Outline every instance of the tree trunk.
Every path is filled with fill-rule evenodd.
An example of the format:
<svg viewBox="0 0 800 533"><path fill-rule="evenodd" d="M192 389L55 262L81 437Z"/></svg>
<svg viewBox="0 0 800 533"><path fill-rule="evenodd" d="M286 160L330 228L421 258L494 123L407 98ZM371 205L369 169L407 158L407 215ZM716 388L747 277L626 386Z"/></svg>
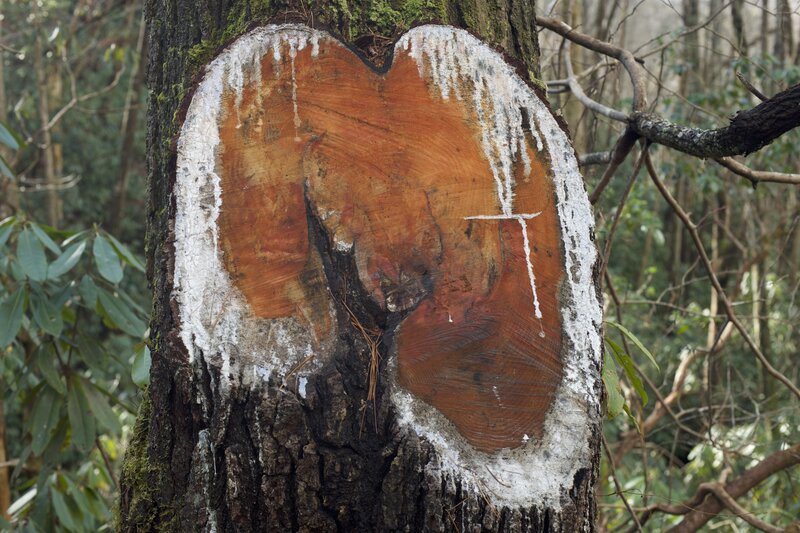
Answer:
<svg viewBox="0 0 800 533"><path fill-rule="evenodd" d="M308 28L326 28L377 66L391 55L395 41L414 23L433 21L467 29L517 62L530 86L540 82L532 2L466 0L390 5L331 2L279 6L250 0L149 0L144 8L149 32L148 85L151 91L147 148L149 173L148 270L154 293L151 380L122 469L119 528L126 531L594 531L600 436L600 310L592 270L595 256L589 207L570 144L547 108L507 107L505 117L521 113L514 135L498 137L485 157L531 158L536 180L551 193L527 195L525 185L496 184L503 215L441 216L426 227L421 220L436 213L472 209L470 195L439 205L433 199L448 177L473 161L488 168L473 123L449 122L457 100L444 94L473 87L492 102L485 112L499 113L501 91L540 102L534 91L495 54L466 32L416 29L402 37L390 66L369 68L326 33ZM482 373L506 372L498 392L512 398L537 396L513 380L533 368L485 360L535 338L547 349L534 365L550 368L550 382L533 378L522 383L549 399L537 409L486 407ZM426 143L436 147L428 158L440 181L423 191L398 186L389 201L378 203L406 163L414 167ZM466 49L463 59L506 83L496 90L448 67L447 46ZM483 281L509 288L470 317L461 308L470 286ZM483 276L471 277L481 260L463 255L476 233L498 240L486 255L497 254ZM529 280L537 312L524 313L518 289ZM399 254L407 261L391 281L381 261ZM255 46L270 49L257 70L243 70ZM545 136L546 157L524 144L539 128ZM510 210L511 202L552 202L560 211L525 204L525 215ZM205 260L224 264L223 286L217 286ZM477 354L469 342L489 329L496 333ZM313 120L302 114L327 98L330 106ZM192 185L198 167L205 177L219 172L221 181ZM347 222L328 205L366 213ZM429 295L453 306L442 321ZM429 243L444 236L464 245L439 248ZM465 324L457 334L439 334L448 321ZM443 283L442 263L464 276ZM389 179L347 172L371 166ZM273 126L294 136L269 144ZM207 166L193 150L197 143L209 146ZM441 82L441 97L418 82ZM386 228L381 221L398 213L402 223ZM557 241L545 241L538 232L549 226ZM317 70L317 54L337 68ZM359 160L356 147L378 148ZM241 87L260 74L261 88ZM425 367L428 352L445 360ZM212 123L201 120L216 101ZM269 23L297 25L251 30ZM231 43L206 72L201 69ZM208 232L194 223L212 219ZM267 168L273 182L260 186ZM427 137L425 127L441 128Z"/></svg>
<svg viewBox="0 0 800 533"><path fill-rule="evenodd" d="M116 187L110 203L111 208L108 215L109 229L112 234L119 235L126 208L127 200L129 175L135 154L135 141L141 96L145 81L145 71L144 67L146 51L145 26L142 15L133 63L133 67L127 90L121 124L122 143L120 149L120 161Z"/></svg>
<svg viewBox="0 0 800 533"><path fill-rule="evenodd" d="M62 217L62 209L61 200L58 193L57 160L57 154L53 141L51 129L48 125L50 118L50 92L51 88L48 83L44 54L40 9L37 3L32 3L32 12L35 23L34 67L36 75L39 100L37 106L42 130L41 143L41 153L43 162L43 180L46 190L46 201L47 221L50 226L57 227Z"/></svg>

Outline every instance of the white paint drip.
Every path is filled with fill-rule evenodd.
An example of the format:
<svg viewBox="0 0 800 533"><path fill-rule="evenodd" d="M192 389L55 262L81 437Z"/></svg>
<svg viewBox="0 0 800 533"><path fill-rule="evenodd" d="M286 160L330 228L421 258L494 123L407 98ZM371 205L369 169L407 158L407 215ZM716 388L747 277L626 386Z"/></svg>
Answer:
<svg viewBox="0 0 800 533"><path fill-rule="evenodd" d="M295 142L301 142L301 139L299 135L299 130L301 125L301 121L299 115L297 95L297 86L295 64L295 60L297 53L297 43L291 39L289 40L290 52L291 71L292 89L292 100L294 117L295 139L294 137Z"/></svg>
<svg viewBox="0 0 800 533"><path fill-rule="evenodd" d="M306 389L308 381L309 380L305 377L302 376L298 378L298 392L301 398L305 399L306 397Z"/></svg>
<svg viewBox="0 0 800 533"><path fill-rule="evenodd" d="M490 454L475 451L438 411L398 387L392 392L401 423L409 426L432 443L442 459L442 472L457 472L465 482L472 482L475 487L485 487L496 496L496 503L510 505L544 504L560 509L562 498L567 499L576 471L591 466L590 429L599 419L599 395L598 370L601 356L600 329L602 311L592 280L592 270L596 257L593 235L593 217L571 143L547 107L503 59L500 55L467 32L449 27L428 25L414 28L402 37L395 47L395 55L406 52L416 61L421 77L432 79L433 89L447 99L452 94L461 100L463 88L474 88L470 99L480 127L482 147L490 164L503 216L523 222L531 218L513 213L513 169L521 162L526 175L530 174L526 135L530 135L539 153L549 155L562 240L565 246L563 291L561 315L563 332L562 351L563 378L545 423L544 437L541 441L524 436L525 445L513 450ZM478 218L501 218L496 215L477 215ZM495 476L484 474L487 467ZM531 132L524 128L527 119Z"/></svg>
<svg viewBox="0 0 800 533"><path fill-rule="evenodd" d="M535 277L531 257L531 252L528 233L527 224L526 220L519 216L518 221L521 227L523 238L523 249L525 254L527 269L532 295L534 307L534 313L538 320L539 318L540 330L539 337L545 337L542 324L542 314L539 304L535 281Z"/></svg>
<svg viewBox="0 0 800 533"><path fill-rule="evenodd" d="M464 217L467 220L474 220L472 219L483 220L528 220L533 219L541 214L541 212L537 212L530 214L519 214L487 215L479 215Z"/></svg>

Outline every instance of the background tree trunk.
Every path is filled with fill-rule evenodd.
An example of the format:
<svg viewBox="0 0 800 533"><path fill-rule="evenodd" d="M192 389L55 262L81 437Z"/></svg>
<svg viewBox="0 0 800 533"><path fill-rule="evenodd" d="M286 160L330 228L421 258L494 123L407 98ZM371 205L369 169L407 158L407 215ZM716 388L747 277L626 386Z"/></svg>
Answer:
<svg viewBox="0 0 800 533"><path fill-rule="evenodd" d="M337 33L377 64L399 35L415 22L440 22L466 28L525 67L534 83L539 74L539 51L535 31L533 2L506 0L464 0L376 4L363 1L273 4L259 0L148 0L146 7L149 41L147 81L151 91L148 130L149 203L147 248L149 277L155 295L151 333L153 360L150 384L122 470L119 530L125 531L593 531L596 511L592 492L598 474L599 424L591 429L592 467L576 473L572 489L558 504L516 508L492 506L491 498L432 466L433 446L413 435L401 435L382 381L378 381L375 423L361 424L368 394L369 348L367 340L354 326L340 331L342 352L333 353L304 404L278 386L263 391L238 389L227 398L219 394L219 371L196 361L193 368L178 334L177 313L171 300L173 267L172 222L176 213L171 183L175 172L174 141L180 126L181 105L204 65L228 42L255 25L271 22L300 22ZM377 320L366 310L353 311L366 325ZM344 264L340 274L345 283L356 275Z"/></svg>

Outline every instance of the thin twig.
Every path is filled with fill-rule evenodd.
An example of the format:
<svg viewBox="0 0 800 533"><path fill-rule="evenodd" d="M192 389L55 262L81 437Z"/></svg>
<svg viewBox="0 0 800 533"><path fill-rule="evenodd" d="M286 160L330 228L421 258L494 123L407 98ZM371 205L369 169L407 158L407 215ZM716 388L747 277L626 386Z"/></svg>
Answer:
<svg viewBox="0 0 800 533"><path fill-rule="evenodd" d="M738 80L742 83L747 90L757 97L760 101L765 101L769 98L766 96L759 90L740 72L736 70L736 76Z"/></svg>
<svg viewBox="0 0 800 533"><path fill-rule="evenodd" d="M119 484L110 461L110 460L99 439L99 437L95 437L95 442L96 446L100 453L102 457L111 480L116 490L119 486Z"/></svg>
<svg viewBox="0 0 800 533"><path fill-rule="evenodd" d="M719 164L730 170L732 172L749 180L754 186L761 182L768 182L792 184L796 185L800 184L800 174L785 173L768 171L759 171L751 169L731 157L714 159Z"/></svg>
<svg viewBox="0 0 800 533"><path fill-rule="evenodd" d="M594 100L587 96L578 82L575 76L570 56L570 41L565 38L564 45L564 62L567 74L567 83L572 94L587 108L595 112L612 119L621 122L627 122L629 116L622 112L604 105Z"/></svg>
<svg viewBox="0 0 800 533"><path fill-rule="evenodd" d="M647 106L644 79L641 70L638 66L638 62L644 61L637 58L629 51L577 31L561 20L547 17L537 16L536 21L537 25L548 29L583 47L618 60L628 72L633 88L633 111L643 111Z"/></svg>
<svg viewBox="0 0 800 533"><path fill-rule="evenodd" d="M602 431L600 431L602 442L609 464L609 470L615 486L617 496L621 499L634 521L638 531L642 532L641 524L637 515L632 508L627 500L626 496L625 496L620 483L616 475L616 469L614 461L609 448L608 443Z"/></svg>
<svg viewBox="0 0 800 533"><path fill-rule="evenodd" d="M595 204L599 199L605 189L618 168L625 160L640 136L628 127L617 141L613 150L612 149L610 160L600 180L590 195L589 199L591 204Z"/></svg>
<svg viewBox="0 0 800 533"><path fill-rule="evenodd" d="M600 270L599 279L603 279L610 257L613 239L615 233L623 210L628 197L638 176L640 170L644 159L644 155L648 149L646 141L642 148L642 152L635 165L627 185L619 201L610 230L606 239L604 250L603 259Z"/></svg>

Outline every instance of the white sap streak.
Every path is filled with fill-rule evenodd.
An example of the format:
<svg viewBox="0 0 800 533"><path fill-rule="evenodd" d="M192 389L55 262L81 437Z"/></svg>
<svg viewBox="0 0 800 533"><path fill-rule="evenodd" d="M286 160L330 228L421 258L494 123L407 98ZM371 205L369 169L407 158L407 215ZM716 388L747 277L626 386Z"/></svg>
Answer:
<svg viewBox="0 0 800 533"><path fill-rule="evenodd" d="M300 142L300 114L297 108L297 76L294 67L294 58L297 57L297 47L296 43L290 40L289 43L289 57L292 63L292 108L294 111L294 138L295 142Z"/></svg>
<svg viewBox="0 0 800 533"><path fill-rule="evenodd" d="M479 215L464 217L467 220L471 220L475 219L480 220L503 220L516 219L529 220L539 216L542 212L538 212L534 213L528 214L494 215Z"/></svg>
<svg viewBox="0 0 800 533"><path fill-rule="evenodd" d="M530 174L530 164L525 137L524 120L519 110L506 105L513 99L516 88L511 85L495 83L494 65L487 61L486 52L495 53L487 48L474 55L471 42L453 33L450 28L441 26L424 26L424 31L413 30L403 36L396 46L396 50L408 50L409 54L417 63L420 75L424 77L426 67L444 99L448 99L452 93L460 100L462 87L472 87L471 100L482 126L481 135L482 148L488 159L497 188L501 211L505 214L513 214L514 181L513 170L515 161L521 160L526 174ZM542 151L542 141L532 124L530 135L535 139L538 150ZM452 68L450 58L459 58L459 68ZM462 80L470 80L462 85Z"/></svg>
<svg viewBox="0 0 800 533"><path fill-rule="evenodd" d="M312 58L317 58L319 55L319 39L320 35L318 32L314 32L311 36L312 51L311 54Z"/></svg>
<svg viewBox="0 0 800 533"><path fill-rule="evenodd" d="M260 60L270 52L277 66L281 64L283 50L288 47L291 59L310 42L317 52L319 39L325 35L300 25L284 25L260 28L242 37L207 66L204 78L194 94L178 139L175 192L176 200L175 239L174 295L179 307L181 329L180 334L191 364L198 356L219 362L221 369L221 387L226 391L241 372L236 359L244 338L251 333L241 329L249 315L249 309L233 285L224 265L219 245L218 219L222 203L221 181L216 168L216 152L220 143L219 125L224 104L222 98L226 89L233 92L238 112L245 84L261 81ZM293 364L284 360L299 356L286 347L280 354L268 355L276 371ZM296 87L292 87L296 113ZM272 371L266 367L266 376Z"/></svg>
<svg viewBox="0 0 800 533"><path fill-rule="evenodd" d="M560 509L562 498L566 501L576 472L591 465L590 434L599 419L599 370L601 347L599 332L602 316L592 277L596 254L593 238L593 217L571 143L545 104L497 53L467 32L449 27L428 25L415 28L401 38L394 49L397 56L405 51L416 61L420 75L436 84L434 89L446 98L460 88L472 91L471 100L481 131L481 142L495 181L501 211L506 219L516 218L522 226L527 218L513 212L514 181L512 172L517 162L521 162L526 173L530 173L526 135L530 135L540 153L549 157L562 241L565 247L561 305L563 377L546 420L543 440L531 439L521 448L494 454L477 452L457 435L446 429L447 424L439 414L400 388L392 392L400 422L412 427L432 443L442 459L442 471L459 473L465 481L486 487L502 504L515 505L546 504ZM501 218L493 215L480 215L473 218ZM487 468L500 478L483 474ZM528 255L530 246L523 226ZM531 286L535 287L530 260ZM525 122L531 126L526 132Z"/></svg>
<svg viewBox="0 0 800 533"><path fill-rule="evenodd" d="M523 238L523 247L525 254L530 285L531 287L535 316L540 322L540 328L542 328L541 319L542 319L542 315L539 304L535 281L535 277L532 264L531 256L531 252L528 234L527 223L524 217L518 217L517 219L521 227ZM540 336L544 337L543 328L540 332Z"/></svg>

